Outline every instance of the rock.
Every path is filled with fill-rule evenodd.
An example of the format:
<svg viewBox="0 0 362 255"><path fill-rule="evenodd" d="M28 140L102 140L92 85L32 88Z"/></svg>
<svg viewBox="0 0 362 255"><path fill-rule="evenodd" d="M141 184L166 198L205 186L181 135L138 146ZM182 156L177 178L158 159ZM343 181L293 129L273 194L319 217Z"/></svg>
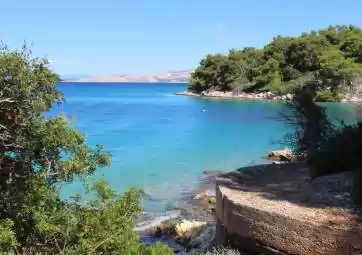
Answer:
<svg viewBox="0 0 362 255"><path fill-rule="evenodd" d="M198 235L191 239L189 245L194 248L196 248L202 251L205 251L214 245L216 233L216 226L213 224L206 224L208 225L203 225Z"/></svg>
<svg viewBox="0 0 362 255"><path fill-rule="evenodd" d="M211 183L215 183L215 179L223 173L219 170L207 170L203 172L200 178L200 182L203 184Z"/></svg>
<svg viewBox="0 0 362 255"><path fill-rule="evenodd" d="M187 255L188 253L184 251L178 251L176 252L175 250L175 254L178 255Z"/></svg>
<svg viewBox="0 0 362 255"><path fill-rule="evenodd" d="M351 194L354 180L353 172L343 172L324 176L318 177L312 180L306 191L308 197L308 201L319 204L330 205L337 205L346 207L352 203L352 198Z"/></svg>
<svg viewBox="0 0 362 255"><path fill-rule="evenodd" d="M161 223L158 226L147 229L144 232L154 237L171 236L173 236L175 233L175 225L177 224L178 220L172 219L173 220L168 220Z"/></svg>
<svg viewBox="0 0 362 255"><path fill-rule="evenodd" d="M201 252L208 250L215 244L216 227L215 223L210 224L205 222L197 221L192 220L192 221L183 220L183 221L175 226L176 238L175 236L177 242L183 245L188 252L193 249Z"/></svg>
<svg viewBox="0 0 362 255"><path fill-rule="evenodd" d="M282 161L287 162L292 161L293 157L292 151L289 149L283 149L285 150L280 150L272 151L268 153L268 159L278 161Z"/></svg>
<svg viewBox="0 0 362 255"><path fill-rule="evenodd" d="M175 225L175 233L177 238L192 238L196 237L199 233L201 229L202 226L206 225L206 222L197 221L191 220L193 221L183 220L182 221L182 222Z"/></svg>
<svg viewBox="0 0 362 255"><path fill-rule="evenodd" d="M333 255L352 254L362 254L362 213L346 197L351 189L353 173L343 173L320 177L313 180L310 175L310 170L303 164L291 164L259 166L262 170L253 174L245 174L248 168L224 175L217 180L217 245L226 245L230 243L236 248L243 248L246 242L251 250L259 251L263 254ZM275 252L271 252L271 247Z"/></svg>
<svg viewBox="0 0 362 255"><path fill-rule="evenodd" d="M216 212L215 211L216 203L216 199L214 191L208 190L204 191L203 191L197 194L193 197L194 200L198 200L202 207L212 213Z"/></svg>
<svg viewBox="0 0 362 255"><path fill-rule="evenodd" d="M240 99L271 100L285 100L293 98L292 94L287 94L282 96L278 96L271 92L248 93L244 92L237 92L233 91L225 92L213 90L208 90L210 91L204 91L200 93L199 94L187 91L183 92L179 92L175 94L178 95L193 96L210 97L221 98Z"/></svg>
<svg viewBox="0 0 362 255"><path fill-rule="evenodd" d="M160 227L156 227L156 230L154 234L154 237L162 237L163 235L162 229Z"/></svg>

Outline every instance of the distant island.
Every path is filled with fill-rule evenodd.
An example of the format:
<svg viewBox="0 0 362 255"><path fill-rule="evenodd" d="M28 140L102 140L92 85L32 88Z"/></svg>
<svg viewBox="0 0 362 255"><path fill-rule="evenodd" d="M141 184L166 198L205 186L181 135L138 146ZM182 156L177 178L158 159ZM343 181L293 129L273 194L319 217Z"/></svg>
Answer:
<svg viewBox="0 0 362 255"><path fill-rule="evenodd" d="M147 74L136 75L128 74L113 75L95 76L87 77L78 79L62 80L68 82L133 82L156 83L186 83L189 79L192 71L176 71L174 72L162 72Z"/></svg>

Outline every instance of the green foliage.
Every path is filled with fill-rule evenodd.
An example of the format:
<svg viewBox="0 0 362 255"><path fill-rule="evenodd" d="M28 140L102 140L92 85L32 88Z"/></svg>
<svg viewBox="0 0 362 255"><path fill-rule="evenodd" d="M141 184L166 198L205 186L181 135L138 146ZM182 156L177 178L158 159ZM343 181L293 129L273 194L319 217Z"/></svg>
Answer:
<svg viewBox="0 0 362 255"><path fill-rule="evenodd" d="M334 127L327 117L325 109L317 105L313 100L314 96L312 92L309 89L303 88L295 91L294 97L288 101L284 106L285 108L281 113L281 118L284 122L292 127L292 133L286 134L285 140L286 146L292 149L296 155L300 157L303 160L309 160L320 147L330 136L334 135L335 131Z"/></svg>
<svg viewBox="0 0 362 255"><path fill-rule="evenodd" d="M315 92L324 91L315 99L332 100L340 99L339 94L356 85L355 79L361 75L362 71L362 30L352 26L333 26L317 32L304 33L297 37L287 37L277 36L262 49L248 48L241 50L231 50L228 55L209 55L201 61L199 66L192 74L189 83L189 90L199 93L210 89L219 90L231 90L238 88L249 91L270 91L277 94L289 93L295 89L295 81L303 77L310 77L309 82L315 81L318 85ZM333 94L327 97L327 90Z"/></svg>
<svg viewBox="0 0 362 255"><path fill-rule="evenodd" d="M338 92L339 91L333 91L326 89L321 90L317 91L316 96L316 101L325 102L329 102L340 101L341 96L340 95Z"/></svg>
<svg viewBox="0 0 362 255"><path fill-rule="evenodd" d="M139 200L142 193L136 189L132 189L122 194L118 194L102 181L89 182L89 178L97 168L109 165L110 154L103 151L102 146L89 147L81 133L72 127L71 122L64 116L45 118L44 113L54 105L62 103L64 98L54 85L60 78L47 68L47 60L31 58L31 52L25 47L20 51L12 51L3 46L0 51L0 215L0 252L32 254L172 254L168 249L159 244L147 247L140 243L136 234L133 230L135 223L135 215L141 210ZM86 197L78 195L68 200L59 200L59 185L72 182L75 178L86 183Z"/></svg>
<svg viewBox="0 0 362 255"><path fill-rule="evenodd" d="M4 219L0 220L0 252L10 252L13 248L17 249L16 248L18 245L18 243L16 239L16 236L13 230L14 226L14 224L11 220L7 219Z"/></svg>
<svg viewBox="0 0 362 255"><path fill-rule="evenodd" d="M173 255L174 253L170 248L158 242L156 242L156 243L149 247L143 248L142 254L147 255Z"/></svg>
<svg viewBox="0 0 362 255"><path fill-rule="evenodd" d="M316 177L326 175L348 171L354 171L355 177L353 191L353 198L357 203L362 205L362 190L360 186L362 178L362 123L351 125L345 125L342 121L338 124L332 124L328 118L324 108L317 105L313 100L313 94L309 91L305 89L303 90L298 90L292 100L286 104L286 108L282 113L282 120L293 126L293 133L287 135L285 141L286 145L294 150L295 154L302 160L306 161L310 168L312 177Z"/></svg>
<svg viewBox="0 0 362 255"><path fill-rule="evenodd" d="M235 80L234 74L235 72L235 66L229 64L228 57L220 54L214 55L209 55L201 61L200 66L194 72L192 79L192 83L193 85L191 90L198 93L209 89L213 89L225 91L230 89L229 84Z"/></svg>
<svg viewBox="0 0 362 255"><path fill-rule="evenodd" d="M358 123L360 124L347 126L342 124L341 128L336 128L335 132L325 140L310 158L309 161L313 167L314 173L316 176L345 171L362 169L362 123Z"/></svg>

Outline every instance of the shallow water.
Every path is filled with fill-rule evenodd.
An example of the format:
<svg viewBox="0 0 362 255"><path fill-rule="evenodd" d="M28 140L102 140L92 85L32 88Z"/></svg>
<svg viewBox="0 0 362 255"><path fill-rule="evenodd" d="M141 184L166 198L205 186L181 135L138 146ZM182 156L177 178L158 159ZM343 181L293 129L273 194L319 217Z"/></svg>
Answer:
<svg viewBox="0 0 362 255"><path fill-rule="evenodd" d="M275 120L283 105L277 102L255 101L241 101L206 99L173 95L186 89L186 84L71 83L60 83L59 88L66 96L66 103L59 107L57 106L49 113L53 115L64 112L70 117L75 114L75 126L83 130L90 145L103 144L106 150L112 152L112 168L98 169L96 176L105 178L116 190L123 191L131 186L141 186L152 199L144 202L145 211L159 213L163 211L171 204L181 200L193 190L201 173L206 170L216 170L229 171L242 166L263 162L262 158L268 150L282 148L275 142L282 139L289 127ZM338 104L328 105L338 117L348 114L350 107ZM67 197L81 190L81 185L76 183L63 190L63 196Z"/></svg>

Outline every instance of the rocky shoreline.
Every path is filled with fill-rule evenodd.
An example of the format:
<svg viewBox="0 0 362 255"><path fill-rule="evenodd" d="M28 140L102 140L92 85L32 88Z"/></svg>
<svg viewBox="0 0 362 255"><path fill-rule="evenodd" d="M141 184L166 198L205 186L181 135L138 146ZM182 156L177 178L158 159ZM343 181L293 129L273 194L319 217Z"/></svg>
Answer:
<svg viewBox="0 0 362 255"><path fill-rule="evenodd" d="M174 250L175 254L207 254L207 252L212 252L215 248L216 240L216 179L224 172L216 170L205 170L199 178L199 184L184 202L183 204L170 208L169 214L162 219L157 220L150 224L142 225L135 229L144 243L149 244L159 241L164 243ZM291 152L287 147L286 149L267 152L266 157L272 162L276 163L287 162L291 161ZM177 214L170 212L181 212Z"/></svg>
<svg viewBox="0 0 362 255"><path fill-rule="evenodd" d="M292 98L292 94L288 94L280 96L276 95L271 92L249 93L242 92L240 93L226 92L216 91L206 92L202 92L199 94L188 91L183 91L185 92L179 92L175 95L186 96L200 97L207 98L213 98L234 99L241 99L246 100L244 99L255 100L287 100Z"/></svg>
<svg viewBox="0 0 362 255"><path fill-rule="evenodd" d="M292 99L293 95L292 94L280 95L273 94L272 92L249 93L244 92L238 93L231 92L211 91L206 91L199 93L195 93L188 91L184 91L182 92L178 92L174 94L181 96L186 96L206 98L218 98L223 99L246 100L260 100L283 101ZM353 104L362 102L362 96L359 96L348 94L342 98L341 102L349 104L353 102Z"/></svg>
<svg viewBox="0 0 362 255"><path fill-rule="evenodd" d="M183 204L169 209L175 211L180 211L179 215L170 216L169 219L157 221L151 225L141 226L136 229L141 239L145 243L153 243L158 241L164 243L174 250L175 254L202 254L213 250L215 243L216 228L215 211L216 204L215 183L215 179L222 173L219 171L204 171L200 178L198 187L196 187L194 192L185 200Z"/></svg>

